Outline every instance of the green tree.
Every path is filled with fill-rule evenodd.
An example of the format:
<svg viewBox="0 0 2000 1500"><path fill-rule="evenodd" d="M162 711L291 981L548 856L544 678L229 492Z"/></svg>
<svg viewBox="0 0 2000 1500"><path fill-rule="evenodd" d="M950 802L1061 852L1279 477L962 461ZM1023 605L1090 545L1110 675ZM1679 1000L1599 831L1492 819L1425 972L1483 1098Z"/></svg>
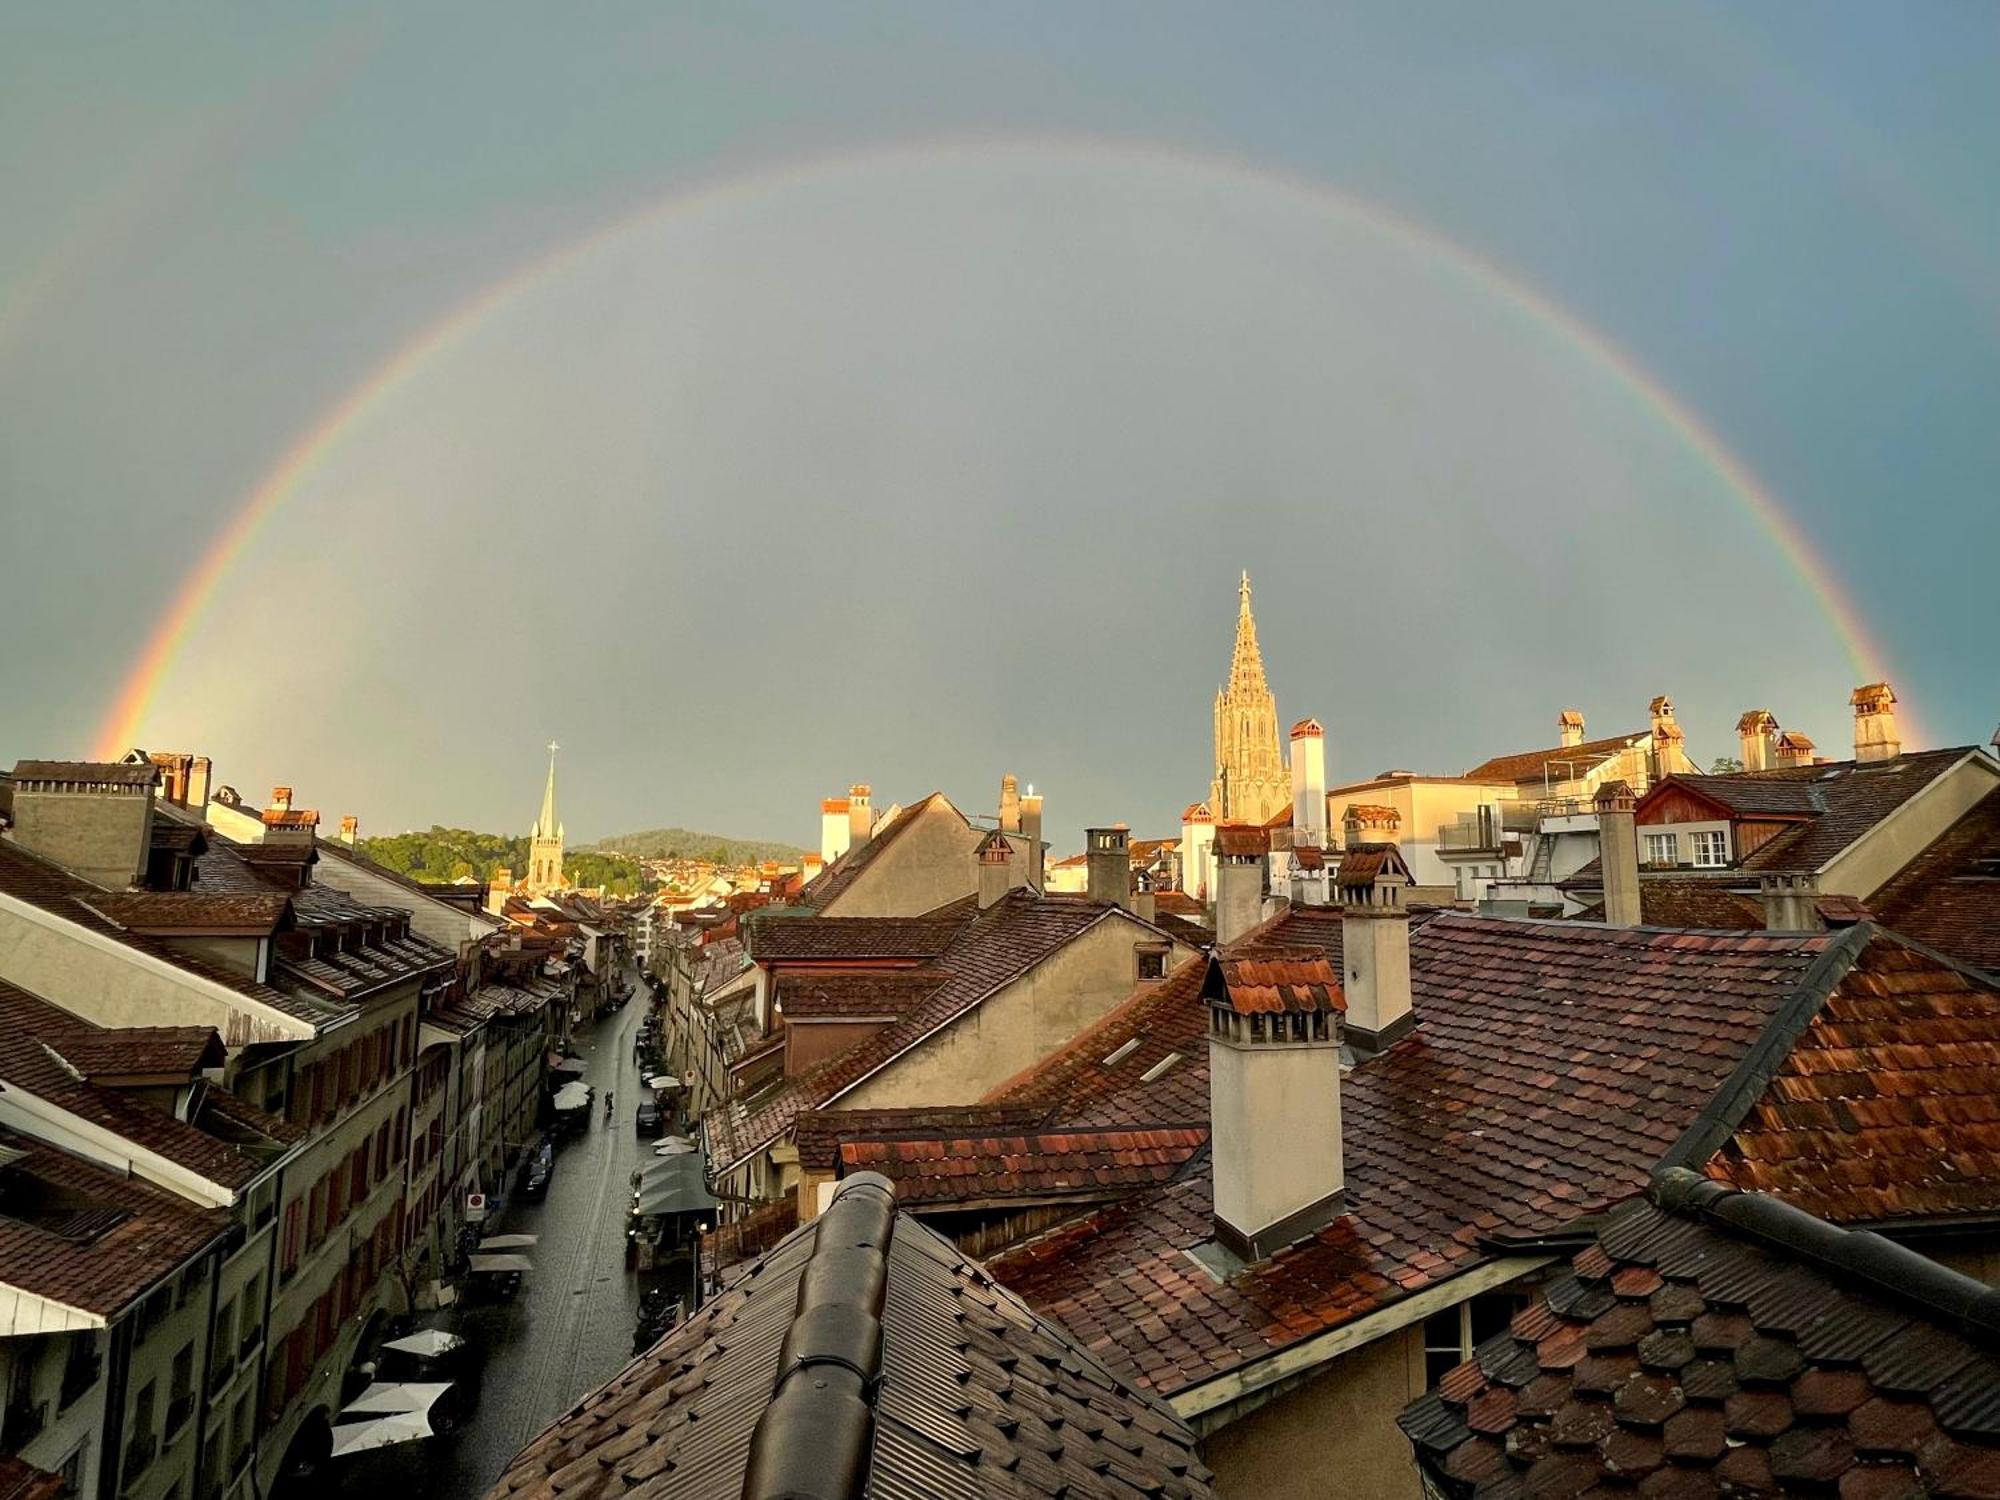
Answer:
<svg viewBox="0 0 2000 1500"><path fill-rule="evenodd" d="M1710 774L1720 775L1740 772L1745 768L1740 760L1733 757L1722 756L1716 758L1710 768Z"/></svg>

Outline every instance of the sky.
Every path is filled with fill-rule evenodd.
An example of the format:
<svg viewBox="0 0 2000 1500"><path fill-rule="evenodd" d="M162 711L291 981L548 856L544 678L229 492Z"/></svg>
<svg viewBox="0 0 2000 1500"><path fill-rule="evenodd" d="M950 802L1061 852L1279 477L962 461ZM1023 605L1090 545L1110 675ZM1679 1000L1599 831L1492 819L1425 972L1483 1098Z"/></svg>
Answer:
<svg viewBox="0 0 2000 1500"><path fill-rule="evenodd" d="M0 32L0 757L84 757L121 743L204 752L249 797L276 783L370 833L441 824L524 833L556 738L571 842L664 824L812 843L819 798L868 780L882 806L938 789L988 812L1006 770L1041 789L1058 849L1109 820L1164 834L1209 784L1211 699L1227 668L1239 571L1248 568L1280 719L1320 718L1336 782L1394 767L1442 773L1551 741L1558 708L1581 707L1594 735L1644 727L1650 697L1671 693L1700 759L1731 752L1738 713L1759 706L1836 752L1850 741L1848 690L1878 673L1896 684L1912 744L1985 743L2000 715L1991 605L2000 516L2000 6L1791 4L925 4L8 7Z"/></svg>

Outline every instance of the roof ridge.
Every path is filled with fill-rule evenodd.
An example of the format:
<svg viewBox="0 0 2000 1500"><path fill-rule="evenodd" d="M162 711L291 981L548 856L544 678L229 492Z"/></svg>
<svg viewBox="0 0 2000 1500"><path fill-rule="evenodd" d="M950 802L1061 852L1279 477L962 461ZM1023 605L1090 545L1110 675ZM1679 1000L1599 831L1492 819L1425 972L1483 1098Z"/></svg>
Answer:
<svg viewBox="0 0 2000 1500"><path fill-rule="evenodd" d="M1646 1196L1661 1210L1680 1216L1714 1221L1738 1237L1747 1238L1849 1280L1863 1282L1869 1290L1952 1323L1971 1336L1988 1342L2000 1338L2000 1291L1872 1231L1842 1228L1769 1194L1745 1192L1711 1180L1684 1166L1665 1166L1655 1171Z"/></svg>
<svg viewBox="0 0 2000 1500"><path fill-rule="evenodd" d="M801 1276L795 1311L781 1347L772 1396L752 1432L742 1493L745 1500L860 1500L868 1486L876 1421L875 1403L881 1382L885 1333L882 1320L888 1285L888 1253L896 1222L895 1190L887 1178L873 1172L844 1179L815 1226L813 1250Z"/></svg>

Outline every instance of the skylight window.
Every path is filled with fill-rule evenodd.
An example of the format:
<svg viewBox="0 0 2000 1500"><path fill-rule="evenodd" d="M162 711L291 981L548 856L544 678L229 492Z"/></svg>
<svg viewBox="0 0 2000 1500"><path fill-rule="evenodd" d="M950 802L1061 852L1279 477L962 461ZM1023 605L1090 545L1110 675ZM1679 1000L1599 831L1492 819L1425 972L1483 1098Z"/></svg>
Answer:
<svg viewBox="0 0 2000 1500"><path fill-rule="evenodd" d="M1124 1043L1103 1058L1101 1065L1105 1067L1113 1066L1131 1054L1139 1045L1139 1038L1135 1036Z"/></svg>
<svg viewBox="0 0 2000 1500"><path fill-rule="evenodd" d="M1178 1052L1172 1052L1163 1058L1141 1076L1141 1083L1149 1083L1156 1080L1168 1072L1183 1056Z"/></svg>

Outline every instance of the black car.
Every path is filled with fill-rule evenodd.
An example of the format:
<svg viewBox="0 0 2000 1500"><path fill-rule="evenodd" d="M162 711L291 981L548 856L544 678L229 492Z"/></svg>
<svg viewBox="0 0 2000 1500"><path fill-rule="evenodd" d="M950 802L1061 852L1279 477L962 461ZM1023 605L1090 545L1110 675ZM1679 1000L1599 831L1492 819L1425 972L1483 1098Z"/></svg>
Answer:
<svg viewBox="0 0 2000 1500"><path fill-rule="evenodd" d="M553 1150L546 1141L530 1149L521 1162L517 1172L517 1190L522 1198L538 1200L546 1196L553 1165Z"/></svg>
<svg viewBox="0 0 2000 1500"><path fill-rule="evenodd" d="M635 1117L635 1128L638 1134L658 1137L663 1131L663 1114L656 1100L646 1099L639 1104Z"/></svg>

